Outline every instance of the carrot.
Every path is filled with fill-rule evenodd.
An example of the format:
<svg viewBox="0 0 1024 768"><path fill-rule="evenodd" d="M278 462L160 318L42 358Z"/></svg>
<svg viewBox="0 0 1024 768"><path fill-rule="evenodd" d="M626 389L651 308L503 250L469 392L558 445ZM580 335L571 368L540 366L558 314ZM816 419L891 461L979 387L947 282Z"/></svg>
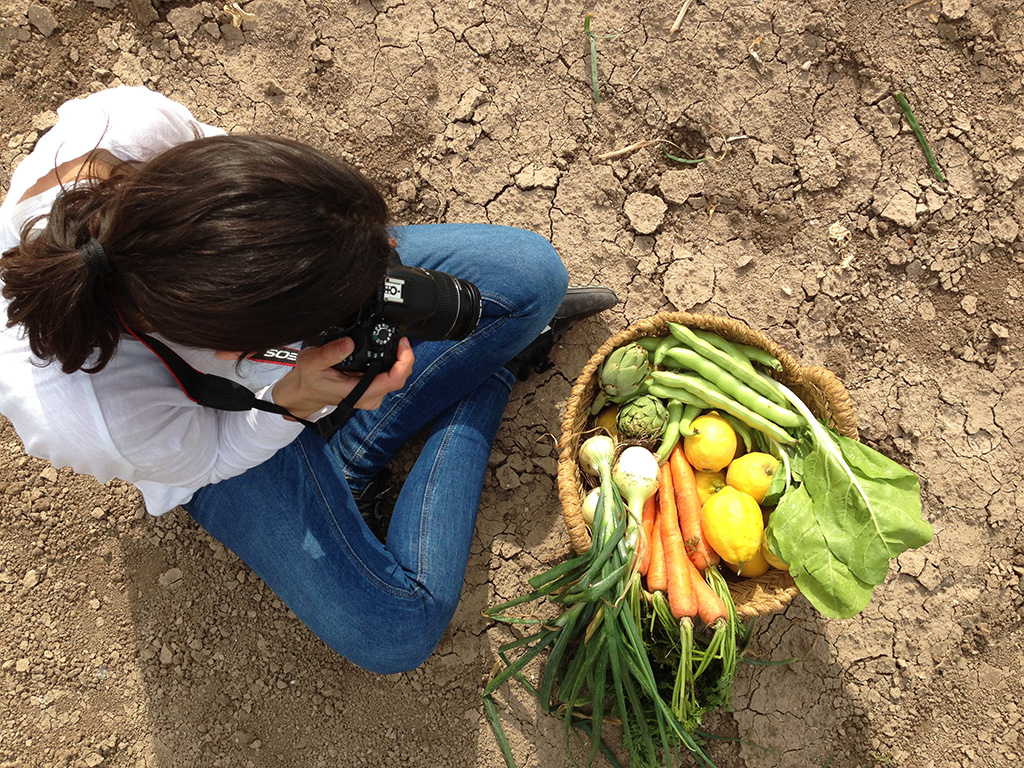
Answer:
<svg viewBox="0 0 1024 768"><path fill-rule="evenodd" d="M642 550L639 571L641 575L646 575L651 558L651 548L652 532L655 520L656 500L657 494L652 494L644 504L642 516L642 529L643 533Z"/></svg>
<svg viewBox="0 0 1024 768"><path fill-rule="evenodd" d="M698 570L702 571L719 562L719 556L710 546L702 534L701 523L701 505L694 472L686 458L681 446L677 445L670 455L669 461L681 533L691 560Z"/></svg>
<svg viewBox="0 0 1024 768"><path fill-rule="evenodd" d="M692 617L697 614L697 604L694 596L691 572L693 568L686 551L685 545L680 531L670 467L666 463L660 467L660 478L658 494L661 508L661 519L660 523L662 544L665 555L667 575L667 585L670 609L676 618Z"/></svg>
<svg viewBox="0 0 1024 768"><path fill-rule="evenodd" d="M720 619L728 620L728 611L724 602L706 581L699 571L694 566L692 570L693 582L693 590L698 608L697 615L706 624L710 626Z"/></svg>
<svg viewBox="0 0 1024 768"><path fill-rule="evenodd" d="M668 586L667 578L666 561L662 543L661 526L658 520L663 516L663 512L659 508L656 512L655 522L652 529L650 552L650 558L647 575L647 587L650 592L661 591L666 591Z"/></svg>

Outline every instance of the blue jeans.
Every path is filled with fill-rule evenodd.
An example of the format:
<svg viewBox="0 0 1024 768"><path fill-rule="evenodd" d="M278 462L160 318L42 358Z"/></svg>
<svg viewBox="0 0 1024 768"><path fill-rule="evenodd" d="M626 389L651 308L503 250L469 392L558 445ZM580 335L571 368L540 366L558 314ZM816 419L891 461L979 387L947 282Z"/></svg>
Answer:
<svg viewBox="0 0 1024 768"><path fill-rule="evenodd" d="M459 601L488 459L515 378L502 366L540 333L556 311L567 287L567 271L548 240L524 230L485 225L427 225L395 228L398 250L405 264L444 271L477 284L484 302L480 325L465 341L413 341L415 368L404 389L388 395L378 410L357 412L328 443L307 430L268 461L236 477L200 489L184 507L196 521L243 560L311 630L342 656L371 672L392 673L414 669L431 654L449 624ZM427 442L402 486L384 545L370 532L356 508L352 492L361 490L412 436L429 425Z"/></svg>

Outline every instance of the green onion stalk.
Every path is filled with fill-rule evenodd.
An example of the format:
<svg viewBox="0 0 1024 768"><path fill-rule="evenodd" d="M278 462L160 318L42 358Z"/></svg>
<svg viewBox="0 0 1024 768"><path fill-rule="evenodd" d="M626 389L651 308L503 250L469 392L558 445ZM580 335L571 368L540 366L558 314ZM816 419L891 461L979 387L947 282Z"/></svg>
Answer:
<svg viewBox="0 0 1024 768"><path fill-rule="evenodd" d="M532 625L536 630L499 647L500 660L484 690L485 708L509 768L516 768L492 696L503 683L514 679L538 698L543 709L563 716L568 751L575 728L584 732L590 742L587 765L591 765L599 752L611 758L602 738L606 720L622 724L622 742L632 765L677 765L684 752L699 764L713 768L713 764L693 735L694 723L680 720L649 656L641 620L646 602L636 567L639 548L645 545L639 518L641 508L653 489L644 491L641 467L657 460L634 462L640 455L624 453L613 469L615 446L608 436L596 436L585 442L580 451L580 466L599 479L600 495L594 514L591 545L588 551L529 580L531 592L485 611L487 617L514 625ZM563 609L554 619L515 614L511 609L540 599ZM537 685L527 680L522 670L544 651L548 653ZM639 471L640 480L628 478ZM613 471L623 487L615 483Z"/></svg>

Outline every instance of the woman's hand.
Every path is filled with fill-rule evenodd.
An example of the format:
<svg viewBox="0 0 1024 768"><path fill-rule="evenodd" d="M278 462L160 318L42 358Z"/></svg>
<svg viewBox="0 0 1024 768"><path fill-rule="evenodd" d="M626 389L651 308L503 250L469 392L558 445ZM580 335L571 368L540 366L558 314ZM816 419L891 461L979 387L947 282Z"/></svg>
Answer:
<svg viewBox="0 0 1024 768"><path fill-rule="evenodd" d="M307 347L300 351L294 368L275 385L273 392L274 401L288 410L293 416L304 419L327 406L334 406L344 400L360 380L358 375L344 374L332 368L353 352L354 344L350 338L341 338L319 347ZM358 409L371 410L378 408L386 394L402 388L411 373L414 360L413 352L407 338L401 338L397 350L397 360L389 371L378 374L354 406Z"/></svg>

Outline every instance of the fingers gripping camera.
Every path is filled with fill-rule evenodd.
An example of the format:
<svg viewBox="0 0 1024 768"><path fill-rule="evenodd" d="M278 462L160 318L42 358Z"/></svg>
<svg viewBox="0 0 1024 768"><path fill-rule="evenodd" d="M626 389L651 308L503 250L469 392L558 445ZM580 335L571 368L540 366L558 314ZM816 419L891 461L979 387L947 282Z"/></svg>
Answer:
<svg viewBox="0 0 1024 768"><path fill-rule="evenodd" d="M350 337L356 345L351 355L335 367L344 372L363 372L375 362L377 371L386 371L396 362L398 341L403 337L426 340L459 340L468 337L479 324L482 308L480 292L473 283L439 271L397 265L388 267L384 280L372 299L359 310L353 321L329 329L309 343L318 346L341 337Z"/></svg>

